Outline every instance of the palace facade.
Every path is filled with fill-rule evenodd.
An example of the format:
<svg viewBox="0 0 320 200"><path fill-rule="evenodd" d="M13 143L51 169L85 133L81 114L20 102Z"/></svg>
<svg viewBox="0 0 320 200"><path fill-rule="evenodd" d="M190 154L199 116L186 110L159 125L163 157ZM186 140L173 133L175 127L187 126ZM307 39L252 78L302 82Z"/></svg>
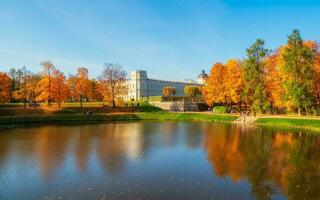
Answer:
<svg viewBox="0 0 320 200"><path fill-rule="evenodd" d="M175 96L184 96L184 87L188 85L198 86L202 86L204 84L204 80L207 76L204 71L199 75L197 81L188 80L186 81L171 81L163 80L149 79L147 76L147 72L143 70L134 70L136 71L132 71L130 75L130 79L128 79L126 83L128 88L128 93L129 94L125 95L125 101L136 100L140 100L144 97L157 96L162 96L162 93L163 87L170 86L175 88L177 92Z"/></svg>

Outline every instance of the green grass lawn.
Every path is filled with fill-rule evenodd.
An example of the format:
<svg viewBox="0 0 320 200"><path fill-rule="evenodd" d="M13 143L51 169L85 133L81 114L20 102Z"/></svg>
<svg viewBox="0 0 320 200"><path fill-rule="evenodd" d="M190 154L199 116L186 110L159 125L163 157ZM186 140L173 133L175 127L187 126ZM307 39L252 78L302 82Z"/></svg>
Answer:
<svg viewBox="0 0 320 200"><path fill-rule="evenodd" d="M307 119L299 118L301 119L295 118L260 118L255 121L255 125L256 124L262 125L275 127L290 128L299 128L310 129L320 131L320 119Z"/></svg>

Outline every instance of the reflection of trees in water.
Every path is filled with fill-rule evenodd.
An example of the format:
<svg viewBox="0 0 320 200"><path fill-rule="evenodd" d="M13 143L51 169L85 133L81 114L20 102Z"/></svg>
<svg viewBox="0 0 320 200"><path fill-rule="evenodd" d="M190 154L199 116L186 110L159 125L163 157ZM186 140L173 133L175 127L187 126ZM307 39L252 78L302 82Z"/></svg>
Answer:
<svg viewBox="0 0 320 200"><path fill-rule="evenodd" d="M186 146L192 148L197 148L201 146L202 140L202 132L204 124L202 123L184 123L185 127L186 137L185 135L186 141Z"/></svg>
<svg viewBox="0 0 320 200"><path fill-rule="evenodd" d="M65 132L65 129L57 126L49 126L45 127L37 128L35 139L35 153L42 176L46 179L50 178L49 177L57 168L64 160L69 140L69 134Z"/></svg>
<svg viewBox="0 0 320 200"><path fill-rule="evenodd" d="M98 136L97 145L97 155L101 163L107 171L108 172L112 174L121 172L121 171L124 166L126 161L124 156L125 152L125 145L124 140L121 139L121 137L117 131L121 131L120 130L116 128L120 125L114 124L109 124L107 129L106 129L104 133L100 133Z"/></svg>
<svg viewBox="0 0 320 200"><path fill-rule="evenodd" d="M178 134L179 124L177 123L161 123L160 127L159 125L158 127L158 131L157 133L161 134L159 138L161 138L163 143L161 144L163 145L167 145L165 146L171 147L176 146L176 145L178 142Z"/></svg>
<svg viewBox="0 0 320 200"><path fill-rule="evenodd" d="M37 160L39 170L44 178L48 179L59 166L66 160L67 155L74 159L77 168L82 172L87 169L88 161L90 154L94 153L100 161L101 165L110 173L119 173L125 166L128 159L141 159L148 150L150 143L150 138L145 137L145 131L151 132L152 126L145 130L143 123L116 123L114 124L107 124L80 126L48 126L26 129L12 129L9 134L4 134L0 136L0 166L6 164L7 158L13 155L18 157L17 164L23 166L32 159Z"/></svg>
<svg viewBox="0 0 320 200"><path fill-rule="evenodd" d="M3 135L0 135L0 168L5 164L6 160L7 157L9 153L9 149L11 141L11 137L7 137L5 134L1 134Z"/></svg>
<svg viewBox="0 0 320 200"><path fill-rule="evenodd" d="M85 171L87 168L87 163L89 158L91 147L92 137L94 133L92 133L92 128L89 126L77 126L79 127L75 127L71 130L75 133L76 133L75 141L75 145L74 149L75 157L78 168L81 172Z"/></svg>
<svg viewBox="0 0 320 200"><path fill-rule="evenodd" d="M276 185L291 199L315 198L319 196L320 188L320 181L319 177L320 169L320 138L312 136L274 132L268 130L254 129L244 129L234 126L216 126L211 128L207 127L205 131L204 147L207 152L207 158L210 161L215 172L219 176L229 176L233 181L237 181L241 178L249 181L251 185L251 192L254 197L258 199L270 199L272 194L276 192L274 186Z"/></svg>

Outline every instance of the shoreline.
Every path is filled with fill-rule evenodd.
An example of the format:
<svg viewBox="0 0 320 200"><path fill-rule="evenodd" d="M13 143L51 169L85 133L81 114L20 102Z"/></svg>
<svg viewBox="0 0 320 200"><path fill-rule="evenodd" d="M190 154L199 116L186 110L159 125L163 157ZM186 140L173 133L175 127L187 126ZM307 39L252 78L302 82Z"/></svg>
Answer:
<svg viewBox="0 0 320 200"><path fill-rule="evenodd" d="M111 113L87 115L85 114L50 114L28 115L6 116L0 116L0 126L9 128L21 125L38 124L48 124L55 123L62 124L73 123L75 124L84 122L89 123L111 122L122 121L181 121L200 121L224 123L235 123L238 117L235 115L214 115L206 113L181 113L159 112L137 112L135 113ZM291 129L300 129L320 132L320 118L313 117L271 116L258 116L256 120L249 125L255 125L269 127Z"/></svg>
<svg viewBox="0 0 320 200"><path fill-rule="evenodd" d="M154 113L142 112L140 113L116 113L85 115L87 114L48 114L32 115L4 116L0 116L0 126L5 127L5 126L22 125L42 123L62 123L87 122L102 122L125 121L140 121L144 120L157 121L206 121L226 123L230 123L237 118L236 116L222 115L213 115L194 113L170 113L162 112Z"/></svg>

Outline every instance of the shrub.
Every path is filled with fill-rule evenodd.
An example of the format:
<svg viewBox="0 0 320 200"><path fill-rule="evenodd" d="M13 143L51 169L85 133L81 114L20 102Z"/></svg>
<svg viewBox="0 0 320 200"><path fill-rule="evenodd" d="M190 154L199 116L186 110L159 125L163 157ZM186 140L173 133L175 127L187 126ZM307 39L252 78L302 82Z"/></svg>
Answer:
<svg viewBox="0 0 320 200"><path fill-rule="evenodd" d="M212 110L213 113L216 114L224 114L229 112L230 111L229 107L225 106L215 106Z"/></svg>

